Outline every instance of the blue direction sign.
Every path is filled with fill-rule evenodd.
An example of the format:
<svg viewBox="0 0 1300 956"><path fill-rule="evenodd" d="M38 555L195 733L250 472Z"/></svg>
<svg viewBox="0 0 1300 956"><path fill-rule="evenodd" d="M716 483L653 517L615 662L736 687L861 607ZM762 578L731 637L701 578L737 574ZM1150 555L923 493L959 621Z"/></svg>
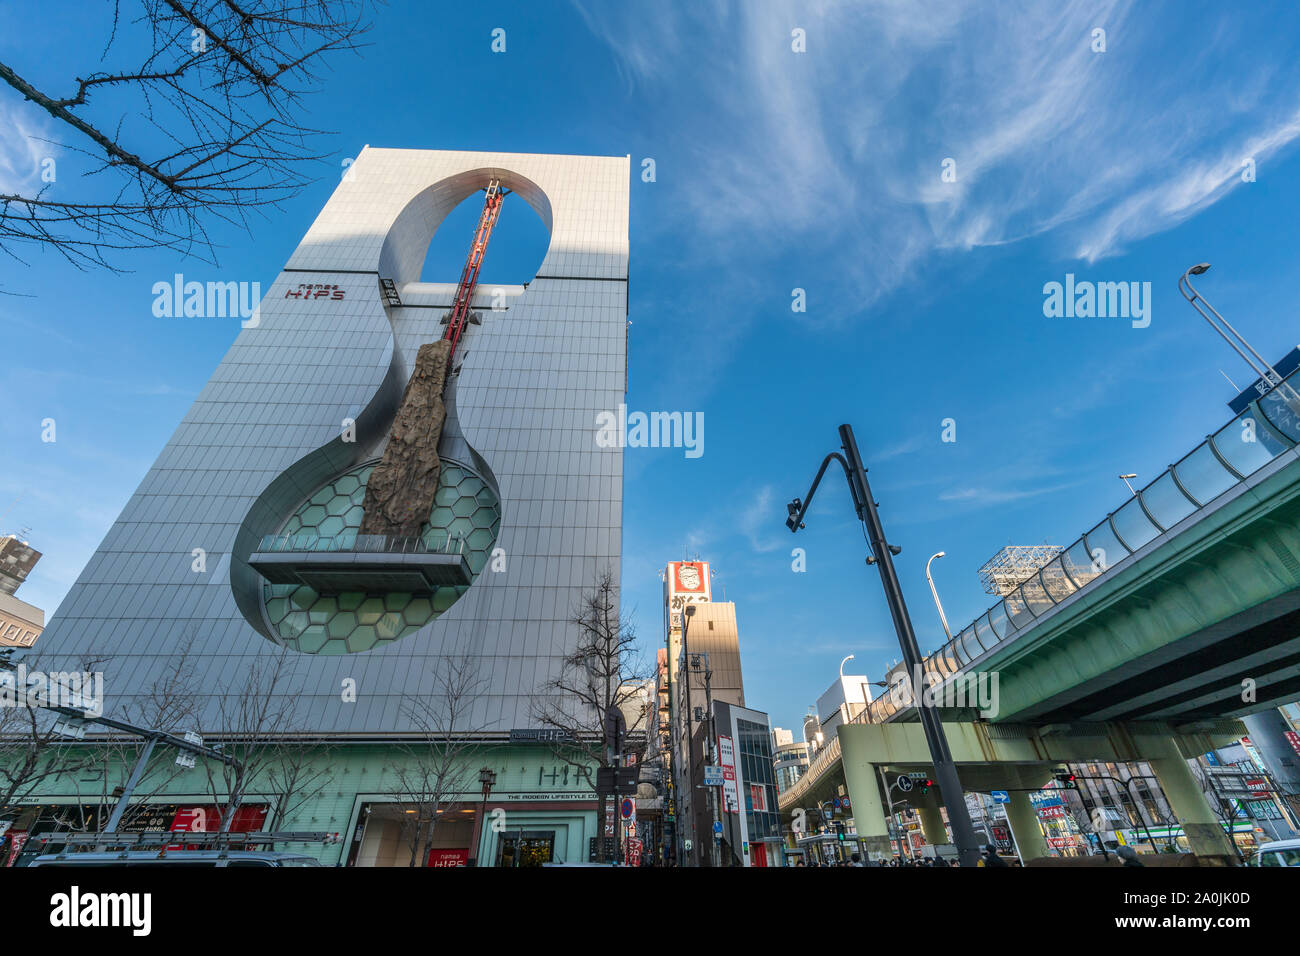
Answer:
<svg viewBox="0 0 1300 956"><path fill-rule="evenodd" d="M1009 803L1009 795L1007 791L1003 790L992 790L991 794L993 801L998 804L1005 804Z"/></svg>
<svg viewBox="0 0 1300 956"><path fill-rule="evenodd" d="M719 821L714 821L712 825L713 827L713 832L720 835L722 832L722 823Z"/></svg>

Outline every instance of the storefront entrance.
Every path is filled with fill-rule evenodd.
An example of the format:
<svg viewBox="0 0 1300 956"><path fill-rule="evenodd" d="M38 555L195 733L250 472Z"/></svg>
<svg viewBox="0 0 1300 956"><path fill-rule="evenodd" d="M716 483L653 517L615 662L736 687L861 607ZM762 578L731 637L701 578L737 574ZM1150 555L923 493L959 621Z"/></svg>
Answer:
<svg viewBox="0 0 1300 956"><path fill-rule="evenodd" d="M545 831L518 831L501 833L496 867L539 867L553 860L555 832L551 830Z"/></svg>

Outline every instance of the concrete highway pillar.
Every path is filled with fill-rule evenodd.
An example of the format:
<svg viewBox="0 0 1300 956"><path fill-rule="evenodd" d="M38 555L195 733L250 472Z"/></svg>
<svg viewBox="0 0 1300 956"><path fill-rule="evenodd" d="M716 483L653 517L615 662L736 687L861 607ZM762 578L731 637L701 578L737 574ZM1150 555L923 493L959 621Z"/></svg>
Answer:
<svg viewBox="0 0 1300 956"><path fill-rule="evenodd" d="M843 745L842 763L855 826L861 846L868 860L890 860L894 854L889 837L884 804L880 794L877 769L874 764L852 759L851 748Z"/></svg>
<svg viewBox="0 0 1300 956"><path fill-rule="evenodd" d="M1219 818L1211 807L1187 763L1171 740L1163 756L1147 758L1174 813L1180 821L1193 853L1198 855L1236 857L1236 851Z"/></svg>
<svg viewBox="0 0 1300 956"><path fill-rule="evenodd" d="M950 842L940 809L936 807L920 807L918 811L926 844L934 845L945 844Z"/></svg>
<svg viewBox="0 0 1300 956"><path fill-rule="evenodd" d="M1031 860L1046 857L1050 855L1035 809L1028 793L1024 791L1011 790L1006 808L1008 821L1013 833L1022 858L1026 863Z"/></svg>

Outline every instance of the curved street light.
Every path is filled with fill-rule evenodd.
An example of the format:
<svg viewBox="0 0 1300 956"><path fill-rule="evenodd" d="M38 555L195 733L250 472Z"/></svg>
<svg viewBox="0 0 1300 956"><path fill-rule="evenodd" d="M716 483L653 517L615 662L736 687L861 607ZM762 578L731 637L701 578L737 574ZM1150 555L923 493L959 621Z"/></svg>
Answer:
<svg viewBox="0 0 1300 956"><path fill-rule="evenodd" d="M1249 343L1195 288L1190 281L1190 276L1203 274L1211 268L1211 263L1203 262L1188 268L1177 282L1181 294L1250 367L1260 381L1268 386L1259 393L1261 397L1283 382L1282 376ZM1288 386L1283 392L1288 404L1300 414L1300 396ZM1221 324L1222 329L1201 307L1198 303L1203 303Z"/></svg>
<svg viewBox="0 0 1300 956"><path fill-rule="evenodd" d="M877 565L909 677L919 681L922 670L922 660L911 620L892 559L901 552L900 548L887 542L875 500L870 489L865 468L851 425L845 424L839 428L842 452L832 452L823 459L805 498L795 498L787 506L786 526L792 532L800 531L814 495L831 461L836 461L844 471L856 515L863 525L870 551L865 560L868 566ZM975 867L981 857L960 779L943 726L934 707L926 702L923 694L917 712L938 780L940 792L958 850L961 866Z"/></svg>
<svg viewBox="0 0 1300 956"><path fill-rule="evenodd" d="M945 551L940 551L931 556L926 565L926 576L944 630L948 641L952 641L952 636L948 622L931 575L930 567L932 562L937 558L941 558L945 556Z"/></svg>

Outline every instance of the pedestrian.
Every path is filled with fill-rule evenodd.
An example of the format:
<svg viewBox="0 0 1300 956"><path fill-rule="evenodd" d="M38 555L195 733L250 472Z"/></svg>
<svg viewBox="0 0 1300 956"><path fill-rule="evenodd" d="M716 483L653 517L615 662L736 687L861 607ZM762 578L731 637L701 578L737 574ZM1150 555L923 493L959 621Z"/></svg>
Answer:
<svg viewBox="0 0 1300 956"><path fill-rule="evenodd" d="M990 843L986 845L985 852L985 866L992 868L1007 868L1007 864L998 854L994 845Z"/></svg>
<svg viewBox="0 0 1300 956"><path fill-rule="evenodd" d="M855 867L861 867L865 865L862 862L860 854L856 852L851 854L851 865Z"/></svg>
<svg viewBox="0 0 1300 956"><path fill-rule="evenodd" d="M1144 864L1139 860L1137 852L1131 846L1123 845L1117 849L1116 853L1123 862L1122 866L1143 868Z"/></svg>

